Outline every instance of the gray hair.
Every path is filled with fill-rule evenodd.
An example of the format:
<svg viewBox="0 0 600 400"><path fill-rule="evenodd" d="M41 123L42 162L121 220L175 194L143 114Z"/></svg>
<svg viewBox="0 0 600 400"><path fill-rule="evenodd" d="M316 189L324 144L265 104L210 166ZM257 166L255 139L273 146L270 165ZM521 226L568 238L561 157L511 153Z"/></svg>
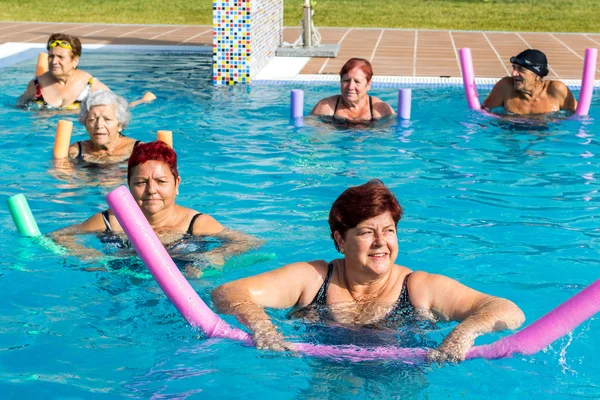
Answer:
<svg viewBox="0 0 600 400"><path fill-rule="evenodd" d="M130 123L131 117L128 104L125 98L116 94L109 90L98 90L100 91L91 92L86 99L82 102L78 119L80 124L85 125L89 111L92 107L100 105L114 105L115 109L116 119L123 129Z"/></svg>

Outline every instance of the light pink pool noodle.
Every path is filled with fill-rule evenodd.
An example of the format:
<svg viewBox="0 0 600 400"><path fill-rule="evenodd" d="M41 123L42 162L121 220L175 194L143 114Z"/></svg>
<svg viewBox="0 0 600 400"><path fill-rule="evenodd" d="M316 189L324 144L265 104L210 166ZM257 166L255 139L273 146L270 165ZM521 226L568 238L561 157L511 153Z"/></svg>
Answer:
<svg viewBox="0 0 600 400"><path fill-rule="evenodd" d="M481 106L479 101L471 55L470 48L461 48L459 51L460 62L463 81L463 86L465 91L465 95L470 109L479 110Z"/></svg>
<svg viewBox="0 0 600 400"><path fill-rule="evenodd" d="M585 52L584 65L582 77L581 89L577 107L574 115L583 116L588 114L591 103L594 87L597 58L597 49L593 48L587 48Z"/></svg>
<svg viewBox="0 0 600 400"><path fill-rule="evenodd" d="M252 344L251 336L244 331L231 327L209 308L188 283L174 263L159 240L127 188L122 185L107 195L108 204L139 255L163 291L190 325L200 328L209 338L226 338ZM489 345L473 347L467 354L466 359L483 358L489 359L509 357L514 354L532 354L544 348L573 329L600 310L600 279L546 315L522 330L499 340ZM350 345L346 346L332 346L303 343L293 343L299 353L311 356L333 358L355 361L380 360L399 360L410 363L424 363L428 349L420 348L379 347L365 348Z"/></svg>

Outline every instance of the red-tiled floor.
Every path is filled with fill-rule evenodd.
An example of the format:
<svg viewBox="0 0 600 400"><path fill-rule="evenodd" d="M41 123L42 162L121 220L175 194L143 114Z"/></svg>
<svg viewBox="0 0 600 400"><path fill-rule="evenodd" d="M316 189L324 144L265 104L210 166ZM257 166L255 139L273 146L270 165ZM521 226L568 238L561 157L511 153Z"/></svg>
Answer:
<svg viewBox="0 0 600 400"><path fill-rule="evenodd" d="M510 57L529 47L539 49L547 54L550 64L549 78L580 79L585 47L600 47L600 34L516 33L408 30L345 28L319 28L323 43L338 43L342 46L337 58L312 58L302 70L302 74L337 74L346 60L351 57L362 57L371 60L377 75L428 77L448 76L460 77L458 48L471 47L474 67L477 77L498 78L507 75L510 70ZM36 23L0 22L0 44L6 42L27 42L44 43L52 32L64 32L79 36L85 44L138 44L196 46L201 45L212 46L212 26L138 25L116 25L77 23ZM284 42L294 42L300 34L299 28L284 28Z"/></svg>

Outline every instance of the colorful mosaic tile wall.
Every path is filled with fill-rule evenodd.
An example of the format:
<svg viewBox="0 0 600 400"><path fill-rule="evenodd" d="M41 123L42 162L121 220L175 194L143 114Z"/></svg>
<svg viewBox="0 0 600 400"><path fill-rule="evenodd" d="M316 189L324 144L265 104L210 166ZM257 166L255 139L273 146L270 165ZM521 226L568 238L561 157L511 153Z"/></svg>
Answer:
<svg viewBox="0 0 600 400"><path fill-rule="evenodd" d="M275 52L282 42L283 32L283 0L213 0L213 83L219 85L239 83L247 83L275 56Z"/></svg>

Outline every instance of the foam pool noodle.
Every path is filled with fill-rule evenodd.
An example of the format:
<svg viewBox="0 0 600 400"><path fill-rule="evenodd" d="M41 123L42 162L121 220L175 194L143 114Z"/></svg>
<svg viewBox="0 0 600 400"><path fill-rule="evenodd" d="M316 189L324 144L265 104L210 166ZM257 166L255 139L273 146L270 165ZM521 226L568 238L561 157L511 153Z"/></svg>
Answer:
<svg viewBox="0 0 600 400"><path fill-rule="evenodd" d="M68 254L67 250L57 244L49 238L42 236L25 197L23 194L17 194L7 199L7 204L15 225L22 236L31 237L42 247L47 250L59 255L64 255Z"/></svg>
<svg viewBox="0 0 600 400"><path fill-rule="evenodd" d="M252 339L248 333L230 326L208 307L188 283L174 263L159 240L128 190L124 185L107 194L107 202L141 258L161 288L182 315L192 326L200 328L208 337L225 338L242 341L246 344L252 345ZM520 331L489 345L472 347L466 355L466 359L483 358L490 359L508 357L516 353L533 354L567 333L600 310L600 279L542 318ZM403 348L390 346L365 348L352 345L340 346L318 345L306 343L292 343L299 353L311 356L354 361L381 360L397 360L413 364L425 362L429 348Z"/></svg>

